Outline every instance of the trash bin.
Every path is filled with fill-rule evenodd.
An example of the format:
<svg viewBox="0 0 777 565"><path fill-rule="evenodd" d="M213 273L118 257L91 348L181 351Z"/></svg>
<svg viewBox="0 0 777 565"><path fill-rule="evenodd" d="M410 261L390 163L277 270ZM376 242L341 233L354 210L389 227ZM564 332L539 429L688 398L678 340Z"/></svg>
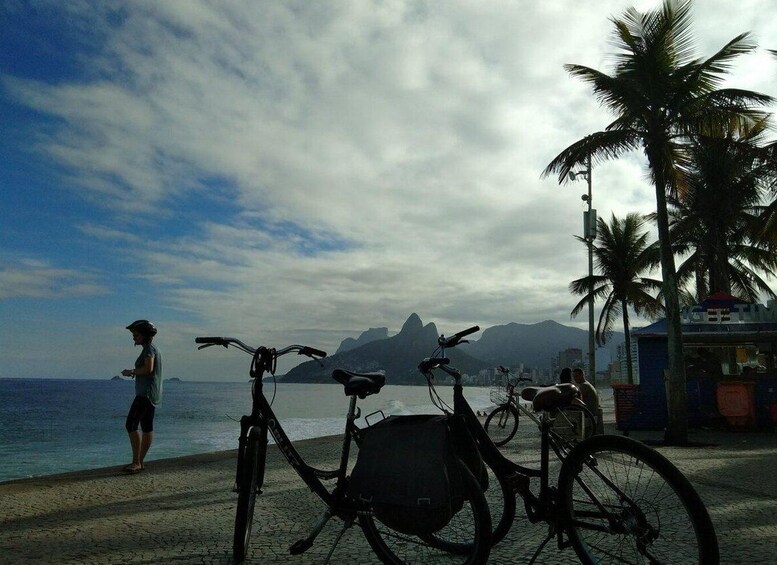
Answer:
<svg viewBox="0 0 777 565"><path fill-rule="evenodd" d="M746 430L756 428L756 417L754 395L755 384L751 382L720 382L717 388L717 402L719 412L726 420L730 428L737 430Z"/></svg>
<svg viewBox="0 0 777 565"><path fill-rule="evenodd" d="M660 430L666 425L666 400L654 392L652 393L643 389L641 385L631 384L612 384L613 391L617 429L626 432L633 430Z"/></svg>

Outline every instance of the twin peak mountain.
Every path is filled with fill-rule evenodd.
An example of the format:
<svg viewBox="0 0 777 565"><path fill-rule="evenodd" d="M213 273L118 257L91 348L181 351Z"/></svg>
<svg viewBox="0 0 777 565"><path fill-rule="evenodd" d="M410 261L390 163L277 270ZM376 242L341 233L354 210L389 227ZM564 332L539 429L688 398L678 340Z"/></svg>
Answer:
<svg viewBox="0 0 777 565"><path fill-rule="evenodd" d="M318 361L308 361L297 366L284 375L281 382L332 383L331 372L337 368L358 372L385 371L387 384L424 384L424 380L417 367L421 360L430 356L436 348L439 333L434 323L424 325L418 315L413 312L396 335L389 337L387 328L372 328L364 332L356 339L348 338L343 341L335 354ZM551 358L567 348L587 349L588 331L566 326L553 321L546 321L534 324L511 323L485 329L478 340L476 333L469 337L469 343L445 351L452 364L464 374L474 374L497 365L516 366L523 362L524 366L545 369L550 368ZM610 343L614 347L619 342L614 335Z"/></svg>

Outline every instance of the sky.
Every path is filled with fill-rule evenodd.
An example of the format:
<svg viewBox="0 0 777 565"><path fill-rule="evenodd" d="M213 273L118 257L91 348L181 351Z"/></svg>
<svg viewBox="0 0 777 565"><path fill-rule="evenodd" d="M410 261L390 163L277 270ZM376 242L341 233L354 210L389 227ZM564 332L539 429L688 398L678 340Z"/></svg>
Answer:
<svg viewBox="0 0 777 565"><path fill-rule="evenodd" d="M432 2L395 0L210 2L198 0L112 2L1 0L0 13L0 377L108 378L133 365L137 353L125 325L144 317L157 323L166 377L211 381L244 379L249 359L231 351L196 351L194 336L223 335L278 348L298 342L334 353L341 341L376 326L395 334L412 312L447 334L478 323L482 328L514 322L530 324L548 319L587 329L587 315L569 318L578 298L568 292L568 282L587 274L587 249L573 237L582 233L585 182L564 183L540 175L549 162L571 143L606 126L614 117L599 106L586 84L566 74L563 64L582 64L607 72L613 68L612 18L632 6L642 11L659 5L651 0L505 0ZM734 11L729 0L696 0L693 13L697 55L708 58L739 33L751 32L760 49L737 60L727 84L777 96L777 63L765 50L777 48L777 5L771 0L742 0ZM643 156L635 152L618 161L598 164L592 172L593 204L600 217L655 210ZM281 363L280 373L302 359Z"/></svg>

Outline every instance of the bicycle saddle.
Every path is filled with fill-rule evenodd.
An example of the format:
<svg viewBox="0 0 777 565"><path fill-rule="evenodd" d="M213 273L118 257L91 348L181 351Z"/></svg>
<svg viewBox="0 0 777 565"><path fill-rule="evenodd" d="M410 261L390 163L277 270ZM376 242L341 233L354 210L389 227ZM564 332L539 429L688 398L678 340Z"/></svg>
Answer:
<svg viewBox="0 0 777 565"><path fill-rule="evenodd" d="M338 382L344 385L345 396L351 396L356 395L362 399L372 394L378 393L385 383L385 375L379 372L359 373L349 371L342 369L335 369L331 376Z"/></svg>
<svg viewBox="0 0 777 565"><path fill-rule="evenodd" d="M579 389L575 384L569 383L562 383L544 387L526 387L521 392L521 397L525 400L532 401L534 411L549 410L569 406L579 394Z"/></svg>

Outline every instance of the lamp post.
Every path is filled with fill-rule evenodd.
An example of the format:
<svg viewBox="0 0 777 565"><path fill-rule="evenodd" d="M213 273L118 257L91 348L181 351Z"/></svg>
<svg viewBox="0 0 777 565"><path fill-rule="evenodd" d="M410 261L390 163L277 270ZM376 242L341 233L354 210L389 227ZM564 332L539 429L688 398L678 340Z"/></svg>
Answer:
<svg viewBox="0 0 777 565"><path fill-rule="evenodd" d="M579 171L570 171L569 178L574 181L579 177L584 177L587 182L587 194L582 194L582 200L587 203L587 210L583 214L584 239L588 248L588 271L590 283L590 299L588 303L589 323L589 376L593 385L596 385L596 353L594 321L594 302L593 293L594 289L593 276L593 244L596 237L596 210L592 208L592 174L591 159L590 154L586 157L585 170Z"/></svg>

